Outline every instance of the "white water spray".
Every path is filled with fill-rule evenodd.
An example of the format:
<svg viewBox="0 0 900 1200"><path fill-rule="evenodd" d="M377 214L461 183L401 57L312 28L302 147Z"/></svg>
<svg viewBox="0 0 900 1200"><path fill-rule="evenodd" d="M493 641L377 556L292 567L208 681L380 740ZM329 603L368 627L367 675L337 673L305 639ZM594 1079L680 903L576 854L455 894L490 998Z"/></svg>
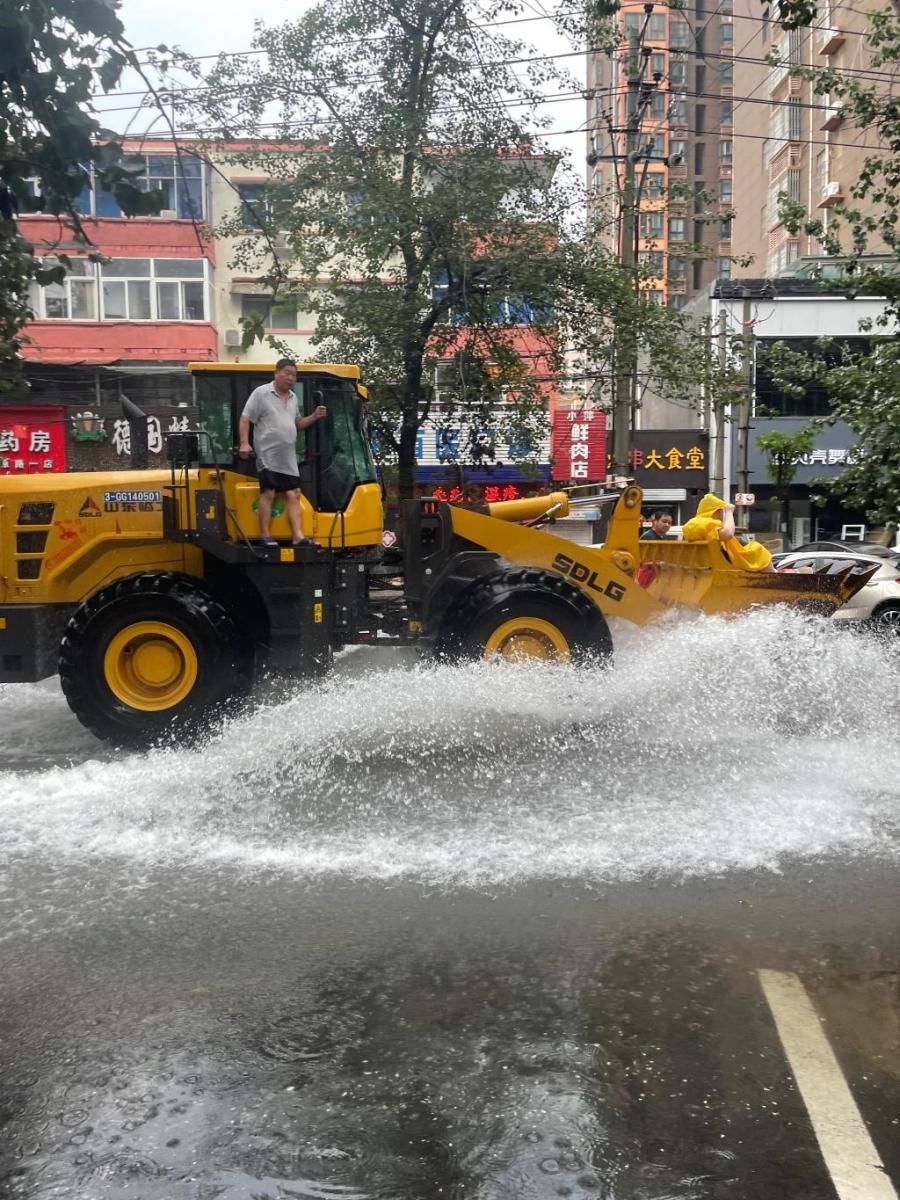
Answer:
<svg viewBox="0 0 900 1200"><path fill-rule="evenodd" d="M537 878L565 878L604 882L778 867L787 857L894 856L898 848L898 771L892 753L900 705L900 659L897 648L847 634L828 624L772 609L731 621L708 619L622 635L612 671L543 667L389 667L358 673L351 655L323 687L291 690L278 705L268 703L232 723L204 746L130 755L104 749L69 714L54 684L0 687L0 762L5 763L0 800L6 855L61 862L119 859L142 869L158 865L274 869L308 877L345 873L357 878L484 886Z"/></svg>

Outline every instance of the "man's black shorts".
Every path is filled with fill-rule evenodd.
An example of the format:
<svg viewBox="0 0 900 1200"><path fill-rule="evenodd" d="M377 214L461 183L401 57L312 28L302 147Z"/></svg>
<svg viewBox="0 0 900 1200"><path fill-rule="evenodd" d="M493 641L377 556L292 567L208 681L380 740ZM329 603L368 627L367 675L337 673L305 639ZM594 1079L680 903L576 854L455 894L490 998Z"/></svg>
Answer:
<svg viewBox="0 0 900 1200"><path fill-rule="evenodd" d="M265 491L285 492L292 490L300 490L301 482L300 477L260 468L258 474L260 490Z"/></svg>

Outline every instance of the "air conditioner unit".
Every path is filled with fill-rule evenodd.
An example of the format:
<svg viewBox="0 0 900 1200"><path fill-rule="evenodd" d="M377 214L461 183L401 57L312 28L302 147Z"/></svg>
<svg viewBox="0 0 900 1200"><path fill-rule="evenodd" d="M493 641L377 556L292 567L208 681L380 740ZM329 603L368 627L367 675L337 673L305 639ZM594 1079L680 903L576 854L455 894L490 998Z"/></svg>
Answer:
<svg viewBox="0 0 900 1200"><path fill-rule="evenodd" d="M839 181L827 181L823 194L826 199L835 197L841 194L841 186Z"/></svg>
<svg viewBox="0 0 900 1200"><path fill-rule="evenodd" d="M278 231L273 239L273 245L276 252L286 252L290 251L291 247L288 233L284 231Z"/></svg>
<svg viewBox="0 0 900 1200"><path fill-rule="evenodd" d="M224 344L228 347L240 347L242 340L242 335L240 329L226 329L224 332Z"/></svg>
<svg viewBox="0 0 900 1200"><path fill-rule="evenodd" d="M178 214L176 210L170 209L161 209L159 213L159 218L173 220L178 218Z"/></svg>

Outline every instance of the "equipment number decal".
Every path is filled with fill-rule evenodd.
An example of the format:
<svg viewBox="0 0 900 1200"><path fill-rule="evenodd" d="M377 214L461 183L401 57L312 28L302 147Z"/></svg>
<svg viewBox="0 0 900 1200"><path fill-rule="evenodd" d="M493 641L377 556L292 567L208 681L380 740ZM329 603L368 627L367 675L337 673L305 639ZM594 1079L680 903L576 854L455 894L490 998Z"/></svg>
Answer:
<svg viewBox="0 0 900 1200"><path fill-rule="evenodd" d="M161 503L161 492L157 490L109 490L104 493L104 503Z"/></svg>

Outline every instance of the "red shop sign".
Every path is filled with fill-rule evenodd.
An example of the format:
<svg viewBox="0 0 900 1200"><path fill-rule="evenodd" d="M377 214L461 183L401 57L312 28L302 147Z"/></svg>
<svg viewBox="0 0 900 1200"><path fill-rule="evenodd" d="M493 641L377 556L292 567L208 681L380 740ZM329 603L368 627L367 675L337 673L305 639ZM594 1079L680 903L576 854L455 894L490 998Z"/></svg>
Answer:
<svg viewBox="0 0 900 1200"><path fill-rule="evenodd" d="M554 412L551 440L552 476L553 480L570 480L584 482L604 480L607 473L607 453L606 414L585 406L560 406Z"/></svg>
<svg viewBox="0 0 900 1200"><path fill-rule="evenodd" d="M54 472L64 472L67 468L65 428L66 416L64 407L55 405L20 405L0 404L0 475Z"/></svg>

